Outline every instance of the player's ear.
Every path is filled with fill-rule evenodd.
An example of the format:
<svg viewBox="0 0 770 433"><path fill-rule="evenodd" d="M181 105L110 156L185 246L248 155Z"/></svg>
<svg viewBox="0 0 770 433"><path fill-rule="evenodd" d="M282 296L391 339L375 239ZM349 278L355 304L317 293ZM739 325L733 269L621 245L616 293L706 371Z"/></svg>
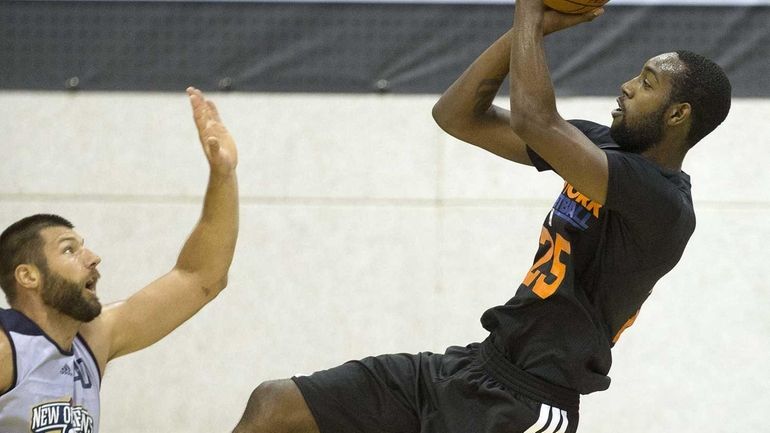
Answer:
<svg viewBox="0 0 770 433"><path fill-rule="evenodd" d="M672 104L668 109L666 115L666 122L668 126L678 126L683 124L688 121L691 117L692 111L692 106L688 103L685 102L681 103Z"/></svg>
<svg viewBox="0 0 770 433"><path fill-rule="evenodd" d="M35 289L40 286L42 280L40 271L37 267L31 264L22 264L17 266L14 272L15 279L17 284L20 288L31 289Z"/></svg>

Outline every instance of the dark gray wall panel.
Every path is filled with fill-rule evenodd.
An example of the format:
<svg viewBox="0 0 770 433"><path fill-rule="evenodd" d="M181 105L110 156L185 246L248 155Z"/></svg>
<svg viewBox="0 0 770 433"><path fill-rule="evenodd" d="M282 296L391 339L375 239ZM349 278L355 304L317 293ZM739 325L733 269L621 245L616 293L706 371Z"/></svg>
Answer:
<svg viewBox="0 0 770 433"><path fill-rule="evenodd" d="M150 2L2 1L0 5L0 89L52 89L177 91L192 83L205 89L224 88L239 91L302 92L357 92L436 93L446 88L479 53L511 24L512 6L500 5L376 4ZM548 53L554 82L560 95L616 95L620 84L637 73L644 61L657 53L683 48L706 54L724 66L733 81L736 96L770 97L770 6L719 7L653 6L611 6L600 20L548 37Z"/></svg>

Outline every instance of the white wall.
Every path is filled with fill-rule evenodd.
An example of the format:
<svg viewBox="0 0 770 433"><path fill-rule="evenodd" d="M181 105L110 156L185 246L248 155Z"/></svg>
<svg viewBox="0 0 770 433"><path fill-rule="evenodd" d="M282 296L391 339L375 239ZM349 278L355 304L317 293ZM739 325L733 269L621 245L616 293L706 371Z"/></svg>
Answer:
<svg viewBox="0 0 770 433"><path fill-rule="evenodd" d="M197 316L158 345L110 364L103 385L102 432L229 432L239 417L249 393L260 381L330 367L351 358L396 351L442 350L449 345L478 341L486 336L478 321L485 308L507 301L513 294L536 250L539 225L562 186L560 178L509 163L445 136L429 117L435 96L372 96L216 94L214 98L240 146L241 234L228 289ZM729 121L691 153L684 168L693 176L698 228L679 266L659 283L636 324L614 350L611 390L583 398L580 431L594 433L763 431L770 394L767 366L770 362L770 292L764 278L770 206L768 163L770 100L736 100ZM106 302L122 299L168 269L198 215L207 173L184 94L89 93L85 94L1 92L0 97L0 227L34 212L55 212L72 219L90 247L103 256L100 296ZM608 122L612 98L560 100L562 115Z"/></svg>

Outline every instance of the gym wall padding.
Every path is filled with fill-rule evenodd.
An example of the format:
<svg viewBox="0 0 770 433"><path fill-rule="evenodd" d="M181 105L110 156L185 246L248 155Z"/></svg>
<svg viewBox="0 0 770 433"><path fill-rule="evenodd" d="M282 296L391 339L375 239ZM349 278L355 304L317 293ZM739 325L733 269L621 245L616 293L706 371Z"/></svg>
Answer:
<svg viewBox="0 0 770 433"><path fill-rule="evenodd" d="M513 8L509 5L474 4L185 2L3 1L0 8L0 89L57 90L178 91L192 82L202 88L252 92L437 93L443 91L482 50L511 25ZM710 56L724 67L733 82L735 97L766 97L770 95L770 6L637 6L609 4L604 18L548 37L547 46L552 75L559 96L616 96L621 83L636 74L646 59L660 53L684 48Z"/></svg>

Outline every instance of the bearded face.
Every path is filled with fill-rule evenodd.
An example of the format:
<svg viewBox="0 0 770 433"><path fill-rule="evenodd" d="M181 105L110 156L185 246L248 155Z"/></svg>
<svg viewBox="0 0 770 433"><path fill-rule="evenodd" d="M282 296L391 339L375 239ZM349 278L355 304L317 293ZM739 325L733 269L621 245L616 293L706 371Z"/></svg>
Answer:
<svg viewBox="0 0 770 433"><path fill-rule="evenodd" d="M98 274L92 275L85 281L72 281L60 275L44 266L41 270L44 275L44 285L41 292L43 302L48 306L53 308L61 313L81 322L90 322L100 314L102 306L96 295L87 285L93 286L98 278Z"/></svg>
<svg viewBox="0 0 770 433"><path fill-rule="evenodd" d="M620 118L618 122L613 122L610 131L611 137L623 150L634 153L642 153L649 149L661 141L663 133L663 123L666 106L664 104L656 111L642 116L636 119L630 119L625 115Z"/></svg>

